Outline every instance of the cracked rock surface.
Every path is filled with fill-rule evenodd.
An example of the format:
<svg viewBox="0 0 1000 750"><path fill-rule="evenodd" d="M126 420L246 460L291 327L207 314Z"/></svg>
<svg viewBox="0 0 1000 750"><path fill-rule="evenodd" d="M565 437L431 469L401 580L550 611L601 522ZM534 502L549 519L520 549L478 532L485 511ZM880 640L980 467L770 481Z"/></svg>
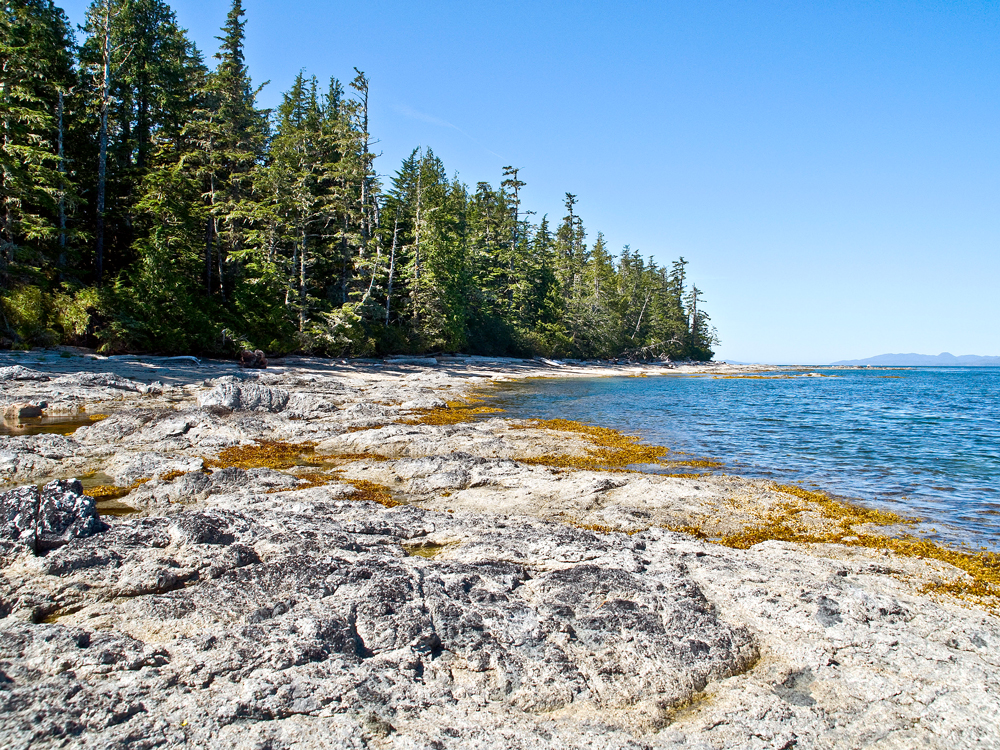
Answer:
<svg viewBox="0 0 1000 750"><path fill-rule="evenodd" d="M730 477L678 478L525 465L518 458L585 449L576 436L532 429L501 418L444 426L402 423L418 409L437 408L501 371L508 378L539 371L516 363L367 367L301 359L254 373L240 373L233 365L134 358L91 360L53 357L10 362L0 356L0 396L6 402L73 403L111 416L68 434L0 436L0 713L0 747L445 748L1000 748L1000 619L983 610L923 594L920 582L951 567L868 549L766 542L740 552L662 528L721 516L720 528L742 522L745 507L782 501L760 483ZM270 468L219 467L220 451L268 441L301 443L314 464ZM103 481L130 488L113 516L86 494L90 485L71 479L96 471ZM400 505L389 508L365 499L364 481L383 485Z"/></svg>

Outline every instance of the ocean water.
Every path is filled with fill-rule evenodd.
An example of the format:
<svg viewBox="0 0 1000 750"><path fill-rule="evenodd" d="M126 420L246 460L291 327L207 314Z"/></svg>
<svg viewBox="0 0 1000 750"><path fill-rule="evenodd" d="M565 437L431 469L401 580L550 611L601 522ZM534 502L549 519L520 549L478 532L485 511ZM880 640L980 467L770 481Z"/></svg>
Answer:
<svg viewBox="0 0 1000 750"><path fill-rule="evenodd" d="M643 378L538 379L505 386L496 400L513 418L565 418L618 429L641 436L647 442L724 462L719 472L798 483L865 504L923 518L922 533L944 541L1000 549L1000 368L957 368L779 370L762 378L666 375Z"/></svg>

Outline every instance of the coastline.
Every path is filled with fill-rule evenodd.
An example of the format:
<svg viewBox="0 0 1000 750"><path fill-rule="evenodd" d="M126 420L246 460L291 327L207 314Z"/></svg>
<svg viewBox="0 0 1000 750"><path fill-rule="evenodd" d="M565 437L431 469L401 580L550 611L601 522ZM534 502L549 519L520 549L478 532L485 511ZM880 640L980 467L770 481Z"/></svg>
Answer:
<svg viewBox="0 0 1000 750"><path fill-rule="evenodd" d="M6 486L100 472L98 507L136 510L110 518L110 530L75 539L42 557L11 546L5 553L0 665L24 707L3 734L13 747L53 740L53 725L81 724L81 741L114 746L141 729L172 743L239 745L254 742L355 746L614 747L809 747L998 745L1000 620L976 591L974 577L924 548L901 549L899 519L766 481L697 474L678 462L676 476L625 471L641 445L613 431L490 417L473 398L483 386L529 377L651 376L666 373L749 374L783 368L749 365L587 365L467 357L426 366L400 360L377 364L290 357L265 371L240 373L233 363L147 357L102 358L49 352L0 355L0 368L16 364L51 378L2 381L6 403L46 400L51 413L110 414L74 434L4 437L0 473ZM97 709L45 709L51 723L32 724L28 717L60 690L67 671L38 665L67 659L93 706L111 706L115 695L134 694L138 709L120 722L100 724ZM113 639L127 666L98 669L69 645L80 633ZM340 581L328 595L316 587L332 577ZM390 592L360 580L394 582ZM294 655L313 647L323 659ZM206 669L215 687L198 687ZM522 633L509 622L533 622Z"/></svg>

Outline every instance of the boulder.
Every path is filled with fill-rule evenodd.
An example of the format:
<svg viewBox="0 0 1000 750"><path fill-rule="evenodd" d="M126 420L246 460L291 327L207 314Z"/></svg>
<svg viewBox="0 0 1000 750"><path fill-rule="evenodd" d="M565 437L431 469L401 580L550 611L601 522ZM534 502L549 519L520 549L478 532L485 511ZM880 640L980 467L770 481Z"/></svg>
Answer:
<svg viewBox="0 0 1000 750"><path fill-rule="evenodd" d="M99 518L94 499L84 494L81 483L75 479L53 481L41 488L31 485L17 488L0 494L0 541L4 542L5 551L10 552L13 542L36 553L55 549L78 537L90 536L107 528Z"/></svg>
<svg viewBox="0 0 1000 750"><path fill-rule="evenodd" d="M289 394L286 390L263 385L259 383L242 381L236 378L220 378L217 385L207 394L199 398L199 405L203 407L221 406L234 411L279 412L284 410L289 400Z"/></svg>
<svg viewBox="0 0 1000 750"><path fill-rule="evenodd" d="M36 522L39 498L37 486L30 485L11 490L0 494L0 538L8 546L12 543L17 543L34 551L36 547Z"/></svg>
<svg viewBox="0 0 1000 750"><path fill-rule="evenodd" d="M238 359L239 365L244 368L257 369L266 369L268 364L264 351L258 350L253 351L245 350L240 353Z"/></svg>
<svg viewBox="0 0 1000 750"><path fill-rule="evenodd" d="M86 495L78 479L55 480L44 486L40 492L36 529L37 537L36 546L38 551L45 551L57 548L78 537L90 536L107 528L98 515L94 498Z"/></svg>
<svg viewBox="0 0 1000 750"><path fill-rule="evenodd" d="M41 382L50 380L50 375L18 365L12 366L0 367L0 382L13 381L39 381Z"/></svg>

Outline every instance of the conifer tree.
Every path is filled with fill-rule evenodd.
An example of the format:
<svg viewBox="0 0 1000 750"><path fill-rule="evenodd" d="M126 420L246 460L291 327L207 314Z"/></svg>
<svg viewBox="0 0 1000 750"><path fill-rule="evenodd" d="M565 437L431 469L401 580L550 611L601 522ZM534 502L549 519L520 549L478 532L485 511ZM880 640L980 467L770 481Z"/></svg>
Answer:
<svg viewBox="0 0 1000 750"><path fill-rule="evenodd" d="M505 166L498 186L480 181L471 192L429 149L417 148L405 159L385 193L377 176L369 113L370 79L356 67L347 94L335 77L322 95L316 79L300 72L275 114L260 110L244 56L245 14L241 0L232 0L221 34L216 69L209 71L164 0L91 0L84 46L77 51L64 16L49 0L7 0L0 15L0 276L2 311L32 308L22 322L4 321L3 339L40 342L93 334L106 349L222 352L245 346L281 352L296 349L328 354L465 349L481 353L561 356L709 358L716 339L698 287L689 287L684 257L664 268L627 246L614 258L600 232L589 249L575 194L565 193L566 216L553 232L545 215L536 223L523 205L521 170ZM72 335L58 322L68 304L75 312ZM92 274L82 254L93 252ZM28 306L9 301L22 292ZM93 279L100 288L79 287Z"/></svg>
<svg viewBox="0 0 1000 750"><path fill-rule="evenodd" d="M230 260L256 266L258 272L262 270L259 258L247 257L254 252L248 241L249 222L255 211L252 194L255 169L263 162L268 134L267 113L256 108L256 95L245 62L245 14L241 0L233 0L215 58L218 62L216 69L208 74L202 95L203 107L196 122L192 124L192 132L201 149L203 192L209 209L204 234L205 289L207 293L217 292L225 302L228 287L226 269Z"/></svg>
<svg viewBox="0 0 1000 750"><path fill-rule="evenodd" d="M64 14L48 0L7 0L0 16L0 154L0 281L9 285L17 275L24 281L39 282L52 265L52 255L59 239L66 236L65 220L60 226L60 204L64 220L67 203L76 203L76 192L71 173L67 168L65 153L60 157L59 145L65 130L65 118L60 122L60 105L75 88L76 80L72 57L72 36Z"/></svg>
<svg viewBox="0 0 1000 750"><path fill-rule="evenodd" d="M112 272L130 263L132 242L136 239L136 203L142 196L138 187L152 166L151 157L158 139L177 141L197 104L195 96L204 72L199 53L177 25L173 11L161 0L94 0L88 10L85 28L88 36L81 51L81 60L89 76L91 105L99 117L95 195L95 267L99 283L109 265Z"/></svg>

